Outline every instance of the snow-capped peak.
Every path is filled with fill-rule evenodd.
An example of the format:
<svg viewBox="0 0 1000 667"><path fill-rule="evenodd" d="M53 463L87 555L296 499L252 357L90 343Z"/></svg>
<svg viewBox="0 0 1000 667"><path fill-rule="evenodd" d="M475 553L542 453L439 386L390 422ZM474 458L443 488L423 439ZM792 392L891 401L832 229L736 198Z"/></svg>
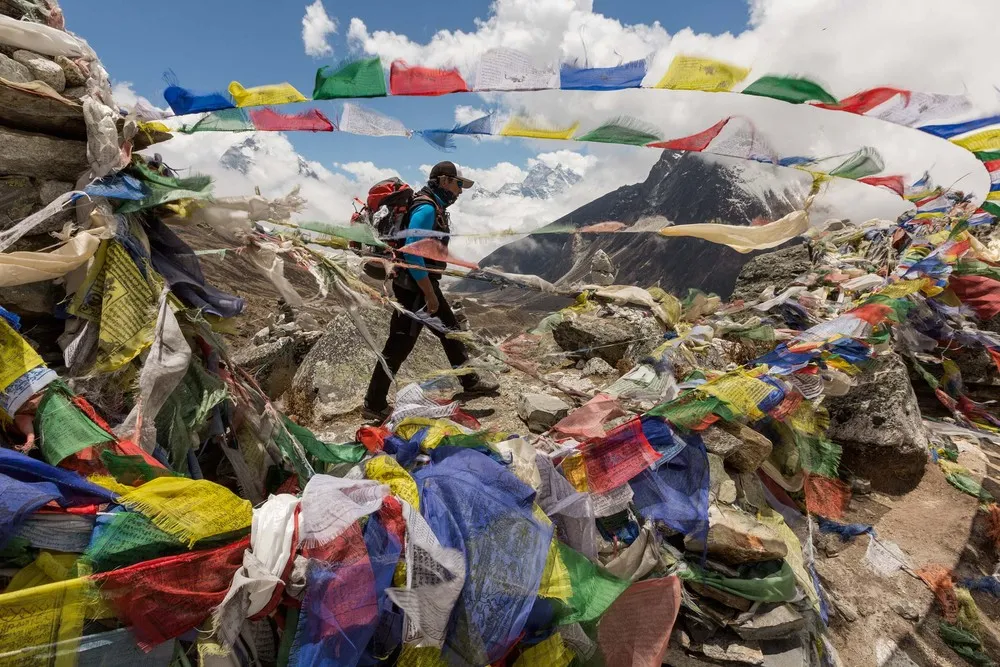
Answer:
<svg viewBox="0 0 1000 667"><path fill-rule="evenodd" d="M493 198L504 196L514 196L535 199L550 199L560 194L580 181L582 177L579 173L560 164L551 167L543 163L539 162L532 166L523 181L519 183L513 182L505 184L499 189L493 192L483 189L475 190L472 199Z"/></svg>
<svg viewBox="0 0 1000 667"><path fill-rule="evenodd" d="M270 156L271 152L266 144L262 142L255 136L249 136L241 142L229 147L219 159L220 165L225 168L234 170L246 175L250 173L251 169L259 162L258 158ZM319 180L319 176L309 163L300 154L294 153L297 162L298 174L303 177Z"/></svg>

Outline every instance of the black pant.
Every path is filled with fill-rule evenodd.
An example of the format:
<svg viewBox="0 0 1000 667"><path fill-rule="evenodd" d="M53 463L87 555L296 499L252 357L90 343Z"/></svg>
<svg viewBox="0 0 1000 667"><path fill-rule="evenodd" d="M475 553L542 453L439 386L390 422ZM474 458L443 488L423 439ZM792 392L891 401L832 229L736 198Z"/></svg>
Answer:
<svg viewBox="0 0 1000 667"><path fill-rule="evenodd" d="M391 316L389 336L382 353L394 377L414 347L424 325L419 321L395 310ZM387 404L387 395L391 380L381 363L376 363L366 395L365 402L368 407L376 410L381 409ZM446 355L453 369L467 363L468 354L462 341L447 338L444 333L429 327L430 331L440 339ZM398 302L409 311L416 312L425 305L424 295L411 280L415 289L410 289L393 282L393 291ZM439 303L439 309L435 315L448 329L459 330L459 325L455 316L441 290L437 280L431 279L432 284ZM477 376L470 374L459 376L463 386L468 387L475 383Z"/></svg>

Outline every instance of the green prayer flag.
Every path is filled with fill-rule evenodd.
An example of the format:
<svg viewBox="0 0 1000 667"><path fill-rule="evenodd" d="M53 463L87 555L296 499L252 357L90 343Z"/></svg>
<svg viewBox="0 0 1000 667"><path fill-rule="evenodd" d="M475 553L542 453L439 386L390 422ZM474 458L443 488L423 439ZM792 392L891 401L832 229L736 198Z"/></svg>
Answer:
<svg viewBox="0 0 1000 667"><path fill-rule="evenodd" d="M981 641L973 633L941 620L939 627L939 635L945 643L969 663L981 667L991 667L995 664L989 656L984 653Z"/></svg>
<svg viewBox="0 0 1000 667"><path fill-rule="evenodd" d="M981 151L977 152L973 152L975 156L979 161L986 162L997 160L1000 160L1000 151Z"/></svg>
<svg viewBox="0 0 1000 667"><path fill-rule="evenodd" d="M83 558L92 568L95 574L131 565L140 562L187 551L186 545L178 539L160 529L149 519L141 513L122 511L116 513L109 523L98 530L84 554Z"/></svg>
<svg viewBox="0 0 1000 667"><path fill-rule="evenodd" d="M693 563L688 563L688 567L679 571L678 576L687 581L693 581L752 601L773 602L791 601L796 595L796 582L794 572L786 561L770 561L741 566L739 570L741 576L737 578L728 577L716 572L704 570Z"/></svg>
<svg viewBox="0 0 1000 667"><path fill-rule="evenodd" d="M235 132L252 131L256 129L246 109L240 108L234 108L207 113L192 126L185 125L180 128L180 132L188 134L204 131L224 131Z"/></svg>
<svg viewBox="0 0 1000 667"><path fill-rule="evenodd" d="M837 479L839 467L842 452L842 447L820 435L804 434L793 429L793 436L799 452L799 460L802 468L808 472L830 478Z"/></svg>
<svg viewBox="0 0 1000 667"><path fill-rule="evenodd" d="M629 581L617 578L595 564L578 552L558 541L559 554L568 571L572 590L571 598L563 604L557 604L556 625L591 622L598 619L624 591L630 585Z"/></svg>
<svg viewBox="0 0 1000 667"><path fill-rule="evenodd" d="M200 441L199 433L207 421L212 409L228 397L226 385L222 380L211 374L199 363L191 363L179 386L172 392L156 417L157 443L168 452L170 465L176 471L183 473L187 471L187 453L194 440Z"/></svg>
<svg viewBox="0 0 1000 667"><path fill-rule="evenodd" d="M977 498L983 502L992 502L993 496L983 488L981 484L968 475L960 473L950 473L946 475L946 480L956 488L969 495Z"/></svg>
<svg viewBox="0 0 1000 667"><path fill-rule="evenodd" d="M376 57L350 62L335 69L326 65L317 71L313 99L318 100L327 99L383 97L387 95L385 77L380 58Z"/></svg>
<svg viewBox="0 0 1000 667"><path fill-rule="evenodd" d="M606 123L576 139L576 140L641 146L662 140L661 136L651 129L641 127L640 122L627 118L622 118Z"/></svg>
<svg viewBox="0 0 1000 667"><path fill-rule="evenodd" d="M166 176L149 169L140 163L134 163L131 168L143 179L146 188L150 194L140 200L132 200L126 201L115 211L119 214L129 213L157 206L181 199L206 199L211 197L211 177L199 175L183 178Z"/></svg>
<svg viewBox="0 0 1000 667"><path fill-rule="evenodd" d="M295 423L286 416L282 415L283 422L288 430L299 442L311 456L324 463L348 463L353 464L357 463L364 457L366 450L362 444L333 444L320 441L310 430Z"/></svg>
<svg viewBox="0 0 1000 667"><path fill-rule="evenodd" d="M1000 217L1000 205L993 202L985 201L981 204L981 208L988 213L996 217Z"/></svg>
<svg viewBox="0 0 1000 667"><path fill-rule="evenodd" d="M166 476L178 476L169 470L151 465L140 455L122 455L106 450L101 453L101 459L105 466L111 474L119 483L129 486L137 486L156 478Z"/></svg>
<svg viewBox="0 0 1000 667"><path fill-rule="evenodd" d="M831 171L829 175L856 180L879 173L884 169L884 163L881 157L875 149L870 147L864 147L852 155L846 160Z"/></svg>
<svg viewBox="0 0 1000 667"><path fill-rule="evenodd" d="M66 458L92 446L116 440L114 436L101 428L72 403L66 390L56 384L49 386L37 409L34 422L35 431L39 436L41 451L44 459L52 465L57 465Z"/></svg>
<svg viewBox="0 0 1000 667"><path fill-rule="evenodd" d="M387 247L389 246L375 236L373 228L367 224L354 224L347 226L335 225L319 222L304 222L297 224L300 228L362 244L377 247Z"/></svg>
<svg viewBox="0 0 1000 667"><path fill-rule="evenodd" d="M836 104L838 100L816 83L805 79L791 77L763 76L748 86L741 92L744 94L767 97L795 104L816 101L828 104Z"/></svg>

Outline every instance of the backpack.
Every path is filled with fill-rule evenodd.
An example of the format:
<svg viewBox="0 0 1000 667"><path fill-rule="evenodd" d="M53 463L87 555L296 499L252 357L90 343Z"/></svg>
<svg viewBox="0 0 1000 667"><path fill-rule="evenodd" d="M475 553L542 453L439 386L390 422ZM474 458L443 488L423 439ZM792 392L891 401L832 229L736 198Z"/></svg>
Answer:
<svg viewBox="0 0 1000 667"><path fill-rule="evenodd" d="M371 225L377 238L383 239L389 248L366 246L357 242L351 242L349 247L382 256L363 261L362 266L364 273L374 280L383 281L393 276L394 270L387 271L384 259L390 258L394 252L405 244L405 240L400 233L408 228L410 211L415 201L419 199L430 201L426 195L414 193L413 188L399 178L393 177L377 183L371 187L363 208L352 216L351 222Z"/></svg>

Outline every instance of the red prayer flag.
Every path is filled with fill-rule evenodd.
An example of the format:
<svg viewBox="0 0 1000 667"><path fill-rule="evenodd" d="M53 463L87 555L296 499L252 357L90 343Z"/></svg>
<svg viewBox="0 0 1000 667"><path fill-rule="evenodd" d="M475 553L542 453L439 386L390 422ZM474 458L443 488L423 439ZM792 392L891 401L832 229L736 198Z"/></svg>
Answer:
<svg viewBox="0 0 1000 667"><path fill-rule="evenodd" d="M250 109L249 113L251 121L256 129L262 131L299 131L332 132L336 129L331 121L317 109L311 109L298 114L281 114L269 108Z"/></svg>
<svg viewBox="0 0 1000 667"><path fill-rule="evenodd" d="M804 477L804 493L807 512L832 519L841 519L850 500L850 491L848 486L840 480L806 473Z"/></svg>
<svg viewBox="0 0 1000 667"><path fill-rule="evenodd" d="M602 617L598 629L598 642L606 667L659 667L662 663L679 610L682 595L680 582L676 574L667 577L645 580L632 584L615 600Z"/></svg>
<svg viewBox="0 0 1000 667"><path fill-rule="evenodd" d="M858 181L869 185L885 187L893 191L902 197L904 194L904 183L902 175L895 175L893 176L874 176L857 179Z"/></svg>
<svg viewBox="0 0 1000 667"><path fill-rule="evenodd" d="M906 90L887 87L878 87L869 90L863 91L841 100L836 104L816 103L812 105L819 108L843 111L856 114L864 114L889 100L897 94L904 95L908 100L911 92Z"/></svg>
<svg viewBox="0 0 1000 667"><path fill-rule="evenodd" d="M146 561L132 566L96 575L92 578L99 588L102 596L123 622L130 626L144 648L148 648L177 637L201 624L223 600L230 586L234 573L242 566L244 552L251 542L248 536L237 542L216 549L198 551Z"/></svg>
<svg viewBox="0 0 1000 667"><path fill-rule="evenodd" d="M413 67L407 66L404 60L396 60L390 66L390 91L392 95L403 95L432 96L469 91L467 84L456 69L444 70L417 66Z"/></svg>
<svg viewBox="0 0 1000 667"><path fill-rule="evenodd" d="M446 246L439 240L432 238L424 238L410 244L406 245L399 249L400 253L413 255L424 258L456 265L472 269L479 269L478 265L460 259L451 254Z"/></svg>
<svg viewBox="0 0 1000 667"><path fill-rule="evenodd" d="M591 440L581 444L578 449L582 452L590 491L601 493L609 491L626 483L647 469L660 458L660 454L650 445L643 432L640 419L636 418L606 433L603 437Z"/></svg>
<svg viewBox="0 0 1000 667"><path fill-rule="evenodd" d="M983 162L984 166L988 172L1000 171L1000 159Z"/></svg>
<svg viewBox="0 0 1000 667"><path fill-rule="evenodd" d="M709 128L698 133L686 137L665 141L648 144L646 147L699 152L707 148L711 141L719 135L730 119L727 117Z"/></svg>
<svg viewBox="0 0 1000 667"><path fill-rule="evenodd" d="M1000 312L1000 282L984 276L969 275L957 276L953 274L950 279L949 286L959 299L966 305L973 309L981 320L988 320Z"/></svg>

